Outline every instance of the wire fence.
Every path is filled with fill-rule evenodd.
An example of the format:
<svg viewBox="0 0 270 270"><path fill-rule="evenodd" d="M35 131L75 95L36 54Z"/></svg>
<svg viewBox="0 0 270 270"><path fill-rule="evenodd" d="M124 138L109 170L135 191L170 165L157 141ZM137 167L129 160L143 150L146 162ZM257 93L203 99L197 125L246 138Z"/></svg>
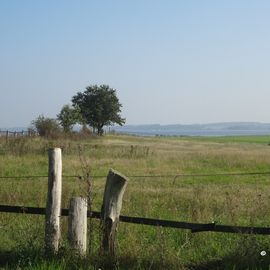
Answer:
<svg viewBox="0 0 270 270"><path fill-rule="evenodd" d="M0 130L0 137L7 137L5 138L12 137L31 137L36 136L39 134L33 130L29 130L15 131L4 130Z"/></svg>
<svg viewBox="0 0 270 270"><path fill-rule="evenodd" d="M190 229L193 233L197 232L210 231L217 232L234 233L257 234L270 235L270 227L255 227L237 226L219 225L214 222L205 224L201 223L193 223L176 221L155 219L150 218L140 217L120 216L120 221L130 223L154 226L159 226L164 227L175 228ZM270 171L263 172L242 172L222 173L182 174L171 174L149 175L130 175L126 177L133 178L172 178L174 182L178 178L186 178L190 177L195 178L207 177L228 176L263 176L270 175ZM13 213L20 213L38 215L44 215L47 209L43 208L33 207L20 206L0 205L0 212ZM25 179L42 178L46 178L49 176L44 174L45 175L26 175L0 176L0 179ZM100 218L101 216L100 212L93 211L89 212L88 210L88 217L96 218ZM83 179L83 175L63 175L63 178L74 178ZM61 216L68 216L68 209L62 209ZM93 175L92 178L106 178L108 175Z"/></svg>
<svg viewBox="0 0 270 270"><path fill-rule="evenodd" d="M127 177L132 178L172 178L175 180L178 178L198 178L205 177L230 176L263 176L270 175L270 171L266 171L264 172L243 172L223 173L216 173L210 174L212 173L202 174L170 174L150 175L127 175ZM25 179L42 178L46 178L49 176L47 175L10 175L6 176L0 176L0 179ZM64 178L77 178L81 179L84 177L81 175L63 175ZM108 176L106 175L91 175L92 178L105 178Z"/></svg>

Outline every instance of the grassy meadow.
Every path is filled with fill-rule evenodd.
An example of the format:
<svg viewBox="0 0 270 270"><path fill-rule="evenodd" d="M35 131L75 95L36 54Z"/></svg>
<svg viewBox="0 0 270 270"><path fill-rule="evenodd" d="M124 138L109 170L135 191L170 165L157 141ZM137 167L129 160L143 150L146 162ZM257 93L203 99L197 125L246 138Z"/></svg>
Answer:
<svg viewBox="0 0 270 270"><path fill-rule="evenodd" d="M48 169L47 149L51 147L61 147L63 151L63 188L62 207L68 207L69 199L73 196L87 196L87 182L74 175L84 175L90 170L93 183L92 210L100 211L106 176L111 167L130 177L123 203L122 214L124 215L203 223L215 222L223 225L270 226L270 175L178 177L174 178L175 174L205 174L247 172L270 172L270 136L216 137L142 137L119 135L107 135L101 138L48 140L37 138L0 138L0 180L1 184L0 195L0 204L46 207L47 177L17 178L1 178L15 176L46 176ZM114 269L270 269L270 236L262 236L207 232L192 233L188 230L163 228L132 224L120 223L117 238L117 259ZM0 269L104 269L108 268L100 254L100 229L99 220L90 220L89 254L86 259L74 258L70 253L66 239L67 225L67 218L62 216L62 239L60 253L54 258L45 259L43 252L44 232L44 216L0 213ZM265 256L260 255L260 251L267 251ZM160 176L148 178L149 174Z"/></svg>

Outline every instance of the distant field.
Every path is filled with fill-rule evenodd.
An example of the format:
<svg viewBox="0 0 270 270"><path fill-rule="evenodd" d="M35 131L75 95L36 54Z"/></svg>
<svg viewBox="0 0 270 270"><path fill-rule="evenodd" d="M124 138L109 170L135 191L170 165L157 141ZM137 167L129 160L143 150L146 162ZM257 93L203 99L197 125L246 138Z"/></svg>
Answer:
<svg viewBox="0 0 270 270"><path fill-rule="evenodd" d="M33 139L21 138L6 141L3 137L0 141L0 177L19 175L47 175L47 151L48 147L61 147L63 151L63 176L83 174L82 167L89 167L93 176L104 176L99 178L94 178L94 193L93 210L100 210L106 174L111 167L130 177L130 182L124 197L122 214L126 215L184 221L208 223L214 221L223 225L270 226L270 175L186 177L173 178L177 174L209 174L231 172L270 172L270 136L212 137L145 137L108 135L102 138L90 138L86 140L45 140L38 138ZM270 243L269 236L241 235L205 232L194 234L186 230L156 228L147 226L120 223L118 235L118 260L117 269L219 269L267 269L270 262ZM58 258L52 262L43 258L44 217L8 214L0 213L0 266L4 269L96 269L103 264L99 257L99 221L93 221L94 233L89 258L83 262L70 259L65 238L66 230L66 218L62 218L63 235L62 250ZM44 207L46 202L47 178L13 179L0 178L1 187L0 194L0 204L35 206ZM63 207L67 207L70 196L85 195L86 186L84 182L75 177L63 177ZM264 249L268 254L263 257L259 254ZM155 178L147 178L148 175L160 175Z"/></svg>
<svg viewBox="0 0 270 270"><path fill-rule="evenodd" d="M189 140L202 141L216 142L225 143L254 143L270 145L270 137L269 135L267 136L222 136L204 137L183 137Z"/></svg>

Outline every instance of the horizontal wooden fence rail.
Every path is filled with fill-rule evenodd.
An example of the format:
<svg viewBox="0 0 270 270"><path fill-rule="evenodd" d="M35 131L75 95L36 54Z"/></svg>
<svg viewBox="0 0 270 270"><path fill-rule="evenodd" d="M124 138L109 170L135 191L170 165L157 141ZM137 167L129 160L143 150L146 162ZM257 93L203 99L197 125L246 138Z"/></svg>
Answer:
<svg viewBox="0 0 270 270"><path fill-rule="evenodd" d="M145 225L165 227L169 228L188 229L194 233L199 232L203 232L207 231L229 233L255 234L266 235L270 235L270 227L253 227L239 226L219 225L212 223L205 224L201 223L192 223L175 221L155 219L149 218L136 217L124 216L120 215L120 221L122 222ZM46 211L46 208L30 207L18 206L0 205L0 212L13 213L18 213L38 215L45 215ZM91 211L93 212L88 211L87 214L88 218L93 218L100 219L101 217L101 212ZM61 209L61 216L68 216L70 210L66 209Z"/></svg>

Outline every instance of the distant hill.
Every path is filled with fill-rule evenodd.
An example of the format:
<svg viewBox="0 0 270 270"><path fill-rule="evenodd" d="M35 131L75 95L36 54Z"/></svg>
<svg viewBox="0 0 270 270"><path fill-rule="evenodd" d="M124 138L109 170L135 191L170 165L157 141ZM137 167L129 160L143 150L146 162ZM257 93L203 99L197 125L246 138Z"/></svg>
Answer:
<svg viewBox="0 0 270 270"><path fill-rule="evenodd" d="M266 135L270 134L270 123L244 122L225 122L223 123L197 124L185 125L178 124L174 125L161 125L157 124L147 125L128 125L120 127L116 127L110 128L118 132L131 134L144 135L164 135L203 136L213 136L246 135Z"/></svg>

